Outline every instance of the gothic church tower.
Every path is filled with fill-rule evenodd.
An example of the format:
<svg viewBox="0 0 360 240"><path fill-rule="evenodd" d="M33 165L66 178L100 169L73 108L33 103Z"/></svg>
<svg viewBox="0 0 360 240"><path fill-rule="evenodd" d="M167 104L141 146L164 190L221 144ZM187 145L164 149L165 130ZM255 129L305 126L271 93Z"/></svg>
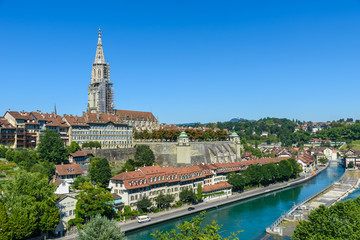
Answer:
<svg viewBox="0 0 360 240"><path fill-rule="evenodd" d="M113 85L110 81L110 66L108 62L105 62L102 45L101 36L101 31L99 27L98 40L96 53L95 60L92 65L91 82L88 88L88 103L87 112L94 113L94 112L105 113L114 113L113 90L112 84Z"/></svg>

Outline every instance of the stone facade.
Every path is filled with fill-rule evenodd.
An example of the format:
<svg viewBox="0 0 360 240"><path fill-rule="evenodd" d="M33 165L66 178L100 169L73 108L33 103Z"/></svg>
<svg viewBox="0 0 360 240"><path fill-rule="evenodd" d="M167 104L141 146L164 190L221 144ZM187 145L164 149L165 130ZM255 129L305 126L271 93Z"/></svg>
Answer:
<svg viewBox="0 0 360 240"><path fill-rule="evenodd" d="M150 112L135 111L123 110L116 110L115 112L116 116L124 122L133 127L135 131L139 132L142 131L146 130L151 132L151 131L160 129L159 119L155 118L154 115Z"/></svg>

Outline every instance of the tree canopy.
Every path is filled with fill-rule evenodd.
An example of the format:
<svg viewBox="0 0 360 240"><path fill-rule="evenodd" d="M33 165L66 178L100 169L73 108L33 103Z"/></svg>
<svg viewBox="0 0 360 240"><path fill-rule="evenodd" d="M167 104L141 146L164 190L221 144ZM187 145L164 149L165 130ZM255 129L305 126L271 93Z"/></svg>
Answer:
<svg viewBox="0 0 360 240"><path fill-rule="evenodd" d="M135 162L136 166L140 167L141 166L151 166L155 161L155 157L153 152L148 145L137 145L136 147L135 158Z"/></svg>
<svg viewBox="0 0 360 240"><path fill-rule="evenodd" d="M74 224L76 225L85 223L89 221L91 217L95 217L98 214L105 216L109 218L113 218L115 214L112 206L113 198L112 194L104 188L97 186L93 186L90 182L80 183L79 189L81 190L77 197L78 200L76 204L75 215L75 219L70 220L69 223L70 225Z"/></svg>
<svg viewBox="0 0 360 240"><path fill-rule="evenodd" d="M107 187L109 183L109 181L111 177L111 169L109 164L106 158L94 157L92 157L91 159L90 157L89 173L91 180L91 181L95 181L96 183L100 183L103 187Z"/></svg>
<svg viewBox="0 0 360 240"><path fill-rule="evenodd" d="M81 150L81 148L79 144L76 142L74 141L73 140L67 148L68 153L73 153L79 150Z"/></svg>
<svg viewBox="0 0 360 240"><path fill-rule="evenodd" d="M121 230L120 228L114 220L110 220L105 217L104 217L99 214L98 214L94 217L90 218L90 221L85 225L84 229L79 231L77 239L80 240L121 240L126 239L124 234Z"/></svg>
<svg viewBox="0 0 360 240"><path fill-rule="evenodd" d="M203 239L210 240L235 240L240 239L236 237L241 231L235 233L231 233L229 237L224 237L220 235L221 226L214 221L212 223L205 226L201 226L205 216L205 212L202 212L201 214L193 218L189 221L185 221L185 222L176 226L177 229L173 229L167 232L157 231L156 234L151 234L155 239L162 240L205 240Z"/></svg>
<svg viewBox="0 0 360 240"><path fill-rule="evenodd" d="M331 240L340 239L360 239L360 199L359 197L353 200L348 200L344 202L339 202L332 206L327 208L323 205L316 209L311 212L308 217L308 221L300 221L295 230L292 240L319 239L327 239Z"/></svg>
<svg viewBox="0 0 360 240"><path fill-rule="evenodd" d="M37 151L39 154L40 158L44 161L50 162L54 162L56 164L60 164L61 162L65 162L67 159L67 150L65 149L63 141L62 141L57 132L47 129L40 136L40 142L38 146Z"/></svg>
<svg viewBox="0 0 360 240"><path fill-rule="evenodd" d="M23 172L17 175L13 180L10 180L3 186L0 197L0 239L20 239L29 238L37 235L41 233L46 234L47 232L55 229L60 220L60 214L56 207L54 191L57 187L53 184L49 184L48 179L39 173L31 173Z"/></svg>
<svg viewBox="0 0 360 240"><path fill-rule="evenodd" d="M179 197L182 202L186 202L191 203L195 202L197 197L195 193L192 188L188 188L186 187L180 192Z"/></svg>

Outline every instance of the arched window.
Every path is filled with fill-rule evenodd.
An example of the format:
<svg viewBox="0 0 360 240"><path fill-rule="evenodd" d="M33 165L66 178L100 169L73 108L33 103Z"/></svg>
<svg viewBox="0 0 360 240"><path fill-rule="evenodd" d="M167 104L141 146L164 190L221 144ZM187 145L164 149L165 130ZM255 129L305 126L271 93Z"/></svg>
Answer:
<svg viewBox="0 0 360 240"><path fill-rule="evenodd" d="M98 77L101 78L101 70L99 68L98 73Z"/></svg>

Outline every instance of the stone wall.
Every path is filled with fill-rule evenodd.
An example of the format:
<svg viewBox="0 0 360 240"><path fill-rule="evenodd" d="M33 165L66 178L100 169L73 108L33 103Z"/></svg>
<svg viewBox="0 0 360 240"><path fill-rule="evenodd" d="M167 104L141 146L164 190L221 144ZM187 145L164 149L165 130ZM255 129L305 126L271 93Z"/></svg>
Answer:
<svg viewBox="0 0 360 240"><path fill-rule="evenodd" d="M240 154L236 155L240 148L236 146L236 143L228 141L220 141L218 142L191 142L189 146L178 146L176 142L143 142L137 144L141 144L148 145L153 151L155 156L156 162L162 165L178 166L205 163L228 162L240 161Z"/></svg>
<svg viewBox="0 0 360 240"><path fill-rule="evenodd" d="M229 141L220 141L216 142L190 142L190 146L178 146L176 142L147 142L135 143L141 145L148 145L154 153L156 163L157 163L163 166L172 166L176 167L180 166L204 163L231 162L240 161L240 153L239 155L240 147L236 143ZM92 150L92 152L95 156L107 158L110 162L125 163L129 158L134 159L135 151L134 147L129 149L104 149Z"/></svg>
<svg viewBox="0 0 360 240"><path fill-rule="evenodd" d="M129 148L125 149L94 149L90 151L97 157L105 157L110 162L117 162L124 163L129 159L134 159L135 151L135 149L133 148Z"/></svg>

